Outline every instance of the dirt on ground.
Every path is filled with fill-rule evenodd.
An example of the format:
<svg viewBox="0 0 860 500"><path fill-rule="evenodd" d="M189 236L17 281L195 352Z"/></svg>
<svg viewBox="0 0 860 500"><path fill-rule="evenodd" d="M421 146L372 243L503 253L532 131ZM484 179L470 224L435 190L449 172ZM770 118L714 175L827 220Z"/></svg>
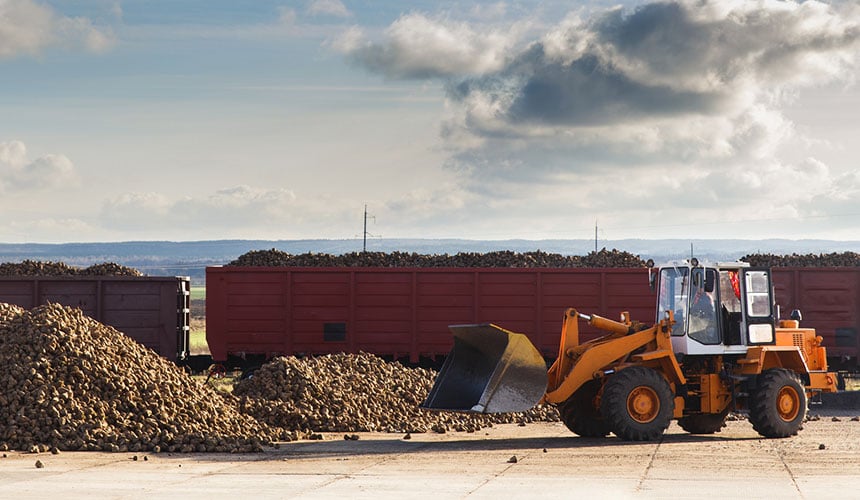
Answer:
<svg viewBox="0 0 860 500"><path fill-rule="evenodd" d="M719 434L690 436L673 423L660 441L640 443L626 442L613 437L602 439L574 437L561 423L504 424L472 433L390 434L386 433L322 434L322 440L285 443L254 454L202 454L67 452L61 454L8 452L0 460L0 482L4 496L12 498L101 497L124 498L180 497L185 498L242 497L252 491L255 498L536 498L703 498L715 493L746 498L817 499L855 498L860 488L860 420L855 412L817 414L819 418L807 422L799 435L784 439L762 439L746 420L731 420Z"/></svg>

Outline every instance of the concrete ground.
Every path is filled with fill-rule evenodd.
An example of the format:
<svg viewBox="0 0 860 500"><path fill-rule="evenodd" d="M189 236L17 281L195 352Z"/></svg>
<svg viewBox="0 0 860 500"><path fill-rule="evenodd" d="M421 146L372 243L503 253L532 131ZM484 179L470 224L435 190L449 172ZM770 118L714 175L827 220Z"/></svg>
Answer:
<svg viewBox="0 0 860 500"><path fill-rule="evenodd" d="M850 420L860 411L832 412L806 424L798 436L785 439L761 439L746 420L730 421L720 433L708 436L690 436L673 423L661 441L648 443L623 442L612 436L603 440L574 437L561 423L498 426L475 433L413 434L409 440L398 434L359 433L359 440L344 440L344 434L325 434L325 440L285 443L261 453L244 455L65 452L57 455L8 452L0 455L0 498L17 498L63 500L82 498L181 498L185 499L242 498L375 498L473 498L477 499L536 498L725 498L835 499L860 498L860 421Z"/></svg>

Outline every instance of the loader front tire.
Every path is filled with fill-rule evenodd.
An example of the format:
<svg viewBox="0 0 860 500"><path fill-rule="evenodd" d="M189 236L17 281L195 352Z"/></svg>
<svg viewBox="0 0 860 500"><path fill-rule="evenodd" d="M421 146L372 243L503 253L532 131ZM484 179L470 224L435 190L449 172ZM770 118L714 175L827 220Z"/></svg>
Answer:
<svg viewBox="0 0 860 500"><path fill-rule="evenodd" d="M749 407L749 418L754 428L760 435L770 438L782 438L797 434L806 416L807 408L807 401L804 388L797 374L790 370L779 368L774 368L762 372L758 377L757 386L750 396Z"/></svg>
<svg viewBox="0 0 860 500"><path fill-rule="evenodd" d="M634 366L622 370L611 376L605 385L601 403L601 412L608 423L611 430L621 439L631 441L649 441L659 439L669 425L674 413L674 399L670 386L664 377L654 370L639 366Z"/></svg>
<svg viewBox="0 0 860 500"><path fill-rule="evenodd" d="M608 424L600 412L599 401L600 381L592 380L587 382L565 401L557 406L564 424L574 433L582 437L606 437L610 431Z"/></svg>

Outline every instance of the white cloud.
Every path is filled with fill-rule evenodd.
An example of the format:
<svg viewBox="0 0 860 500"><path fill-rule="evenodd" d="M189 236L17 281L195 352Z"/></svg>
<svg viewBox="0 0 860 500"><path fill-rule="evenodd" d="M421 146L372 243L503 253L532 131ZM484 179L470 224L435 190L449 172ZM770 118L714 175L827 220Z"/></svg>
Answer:
<svg viewBox="0 0 860 500"><path fill-rule="evenodd" d="M78 174L71 160L62 154L48 154L32 160L28 160L26 147L22 141L0 142L0 191L9 194L21 192L57 190L77 186L79 182Z"/></svg>
<svg viewBox="0 0 860 500"><path fill-rule="evenodd" d="M258 225L264 225L270 221L276 221L290 216L296 198L293 192L285 189L265 190L252 188L248 186L238 186L231 188L223 189L205 198L189 198L176 202L171 208L183 216L205 220L216 220L225 225L241 224Z"/></svg>
<svg viewBox="0 0 860 500"><path fill-rule="evenodd" d="M109 11L117 20L122 20L124 15L124 11L123 10L121 1L116 1L111 4Z"/></svg>
<svg viewBox="0 0 860 500"><path fill-rule="evenodd" d="M41 49L53 42L53 15L50 9L28 0L8 0L0 3L0 57L11 57L23 53L35 54Z"/></svg>
<svg viewBox="0 0 860 500"><path fill-rule="evenodd" d="M469 14L476 19L491 20L504 18L508 11L508 7L506 2L501 1L489 4L477 4L473 6Z"/></svg>
<svg viewBox="0 0 860 500"><path fill-rule="evenodd" d="M106 201L102 208L100 218L106 227L114 228L155 229L169 221L171 209L173 204L167 197L150 191L149 193L125 193Z"/></svg>
<svg viewBox="0 0 860 500"><path fill-rule="evenodd" d="M278 19L281 24L288 26L293 26L296 22L297 18L297 14L295 10L291 8L282 6L278 8Z"/></svg>
<svg viewBox="0 0 860 500"><path fill-rule="evenodd" d="M448 182L432 187L416 188L389 200L382 200L377 210L381 220L385 220L385 226L390 230L394 230L396 234L405 234L414 231L417 226L427 231L437 231L441 230L444 235L446 229L456 224L460 224L476 215L475 208L483 204L481 197L452 182Z"/></svg>
<svg viewBox="0 0 860 500"><path fill-rule="evenodd" d="M24 165L26 161L26 147L22 141L10 141L8 142L0 142L0 165L5 165L8 167L18 168Z"/></svg>
<svg viewBox="0 0 860 500"><path fill-rule="evenodd" d="M508 54L521 34L521 29L515 26L478 30L466 23L428 17L422 14L407 14L395 21L385 32L385 40L381 43L368 42L359 43L354 30L348 32L351 43L338 45L349 58L372 71L379 72L393 78L427 78L486 73L501 70L506 63Z"/></svg>
<svg viewBox="0 0 860 500"><path fill-rule="evenodd" d="M326 45L333 50L343 53L350 53L356 50L360 50L366 44L364 40L364 33L362 29L356 26L351 26L330 41L326 42Z"/></svg>
<svg viewBox="0 0 860 500"><path fill-rule="evenodd" d="M113 35L110 31L97 29L92 24L90 20L83 18L62 18L57 21L56 26L58 37L61 43L65 45L80 46L92 52L104 52L110 48L115 42Z"/></svg>
<svg viewBox="0 0 860 500"><path fill-rule="evenodd" d="M18 171L12 173L10 185L14 189L60 189L78 183L77 175L73 163L64 155L49 154L38 158Z"/></svg>
<svg viewBox="0 0 860 500"><path fill-rule="evenodd" d="M347 8L340 0L311 0L307 7L307 12L311 15L317 16L324 15L338 17L347 17L351 16L351 12Z"/></svg>
<svg viewBox="0 0 860 500"><path fill-rule="evenodd" d="M87 50L103 51L113 43L112 33L95 28L88 19L64 17L45 5L29 0L2 0L0 4L0 59L16 57L23 54L34 55L49 47L77 48L81 47Z"/></svg>
<svg viewBox="0 0 860 500"><path fill-rule="evenodd" d="M284 189L260 189L243 185L219 190L209 195L190 196L180 199L170 199L160 193L126 193L106 201L102 207L100 219L104 225L113 229L155 229L170 224L188 227L207 227L207 231L235 233L244 230L247 235L256 230L268 232L275 226L293 223L316 217L324 218L327 210L325 201L298 200L292 191Z"/></svg>
<svg viewBox="0 0 860 500"><path fill-rule="evenodd" d="M4 234L4 241L17 241L24 242L39 241L64 242L77 241L97 241L102 237L101 228L95 227L79 218L66 218L40 217L23 219L15 217L8 217L0 221L0 234Z"/></svg>
<svg viewBox="0 0 860 500"><path fill-rule="evenodd" d="M454 221L476 222L475 211L487 206L483 198L467 191L454 183L446 183L430 188L417 188L384 200L362 200L309 193L299 196L289 189L267 189L242 185L223 189L207 194L171 199L159 193L128 193L106 200L97 219L108 230L117 232L163 234L167 231L174 231L183 239L207 237L228 238L232 237L247 238L308 238L312 237L351 238L360 236L363 204L368 203L378 222L370 231L392 237L396 235L421 235L416 228L435 234L446 234Z"/></svg>

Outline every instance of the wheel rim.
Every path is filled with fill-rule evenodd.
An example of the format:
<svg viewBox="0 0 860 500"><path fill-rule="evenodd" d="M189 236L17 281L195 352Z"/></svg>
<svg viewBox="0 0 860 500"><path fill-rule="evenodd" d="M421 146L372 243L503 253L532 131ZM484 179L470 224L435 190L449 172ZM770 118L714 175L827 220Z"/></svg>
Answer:
<svg viewBox="0 0 860 500"><path fill-rule="evenodd" d="M797 416L800 410L800 397L798 393L793 387L785 386L780 389L777 396L777 411L781 419L787 422L794 420Z"/></svg>
<svg viewBox="0 0 860 500"><path fill-rule="evenodd" d="M648 423L654 420L658 415L660 408L660 402L659 397L655 390L646 386L638 386L629 393L627 400L627 410L630 417L638 423Z"/></svg>

